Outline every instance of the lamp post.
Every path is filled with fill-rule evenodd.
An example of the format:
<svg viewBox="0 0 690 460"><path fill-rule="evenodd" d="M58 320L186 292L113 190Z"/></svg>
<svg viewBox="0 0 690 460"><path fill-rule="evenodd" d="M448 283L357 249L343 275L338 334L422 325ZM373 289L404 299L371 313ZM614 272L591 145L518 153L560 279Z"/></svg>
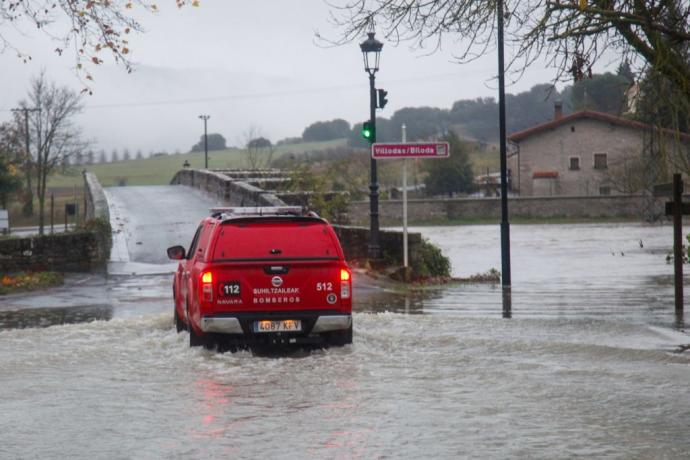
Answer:
<svg viewBox="0 0 690 460"><path fill-rule="evenodd" d="M368 38L360 44L360 48L363 54L365 71L368 73L370 85L370 125L372 133L369 138L370 144L376 143L376 127L375 129L376 117L377 95L375 87L375 75L379 68L380 53L384 44L375 39L375 32L368 32ZM379 211L378 209L379 187L377 179L377 167L376 160L372 157L370 161L370 228L369 257L372 259L379 259L381 255L379 240Z"/></svg>
<svg viewBox="0 0 690 460"><path fill-rule="evenodd" d="M210 117L210 115L199 115L198 119L199 118L204 121L204 151L205 157L204 155L205 160L204 164L205 169L208 169L208 152L207 131L207 121Z"/></svg>

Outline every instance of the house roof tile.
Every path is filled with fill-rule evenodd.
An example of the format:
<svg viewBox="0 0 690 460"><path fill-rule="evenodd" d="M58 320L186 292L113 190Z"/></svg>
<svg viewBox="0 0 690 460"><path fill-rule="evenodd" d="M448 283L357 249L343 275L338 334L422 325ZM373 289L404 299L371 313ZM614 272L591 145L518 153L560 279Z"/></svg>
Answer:
<svg viewBox="0 0 690 460"><path fill-rule="evenodd" d="M652 126L641 122L626 119L605 113L585 110L576 112L564 117L546 122L524 130L513 133L508 136L509 141L518 142L527 138L558 127L565 124L578 120L587 119L592 119L617 125L629 127L641 130L649 130L653 128ZM679 133L680 138L686 141L690 141L690 135L685 133ZM660 131L673 135L677 132L667 129L663 129Z"/></svg>

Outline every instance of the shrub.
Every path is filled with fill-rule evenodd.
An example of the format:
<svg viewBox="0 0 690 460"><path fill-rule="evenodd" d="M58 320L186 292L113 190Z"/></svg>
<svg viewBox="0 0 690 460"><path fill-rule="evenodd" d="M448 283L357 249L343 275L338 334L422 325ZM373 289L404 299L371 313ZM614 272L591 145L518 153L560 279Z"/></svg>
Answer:
<svg viewBox="0 0 690 460"><path fill-rule="evenodd" d="M417 246L411 254L410 265L413 271L413 278L443 277L444 278L450 277L450 270L451 266L449 258L443 255L440 249L424 239L421 244Z"/></svg>

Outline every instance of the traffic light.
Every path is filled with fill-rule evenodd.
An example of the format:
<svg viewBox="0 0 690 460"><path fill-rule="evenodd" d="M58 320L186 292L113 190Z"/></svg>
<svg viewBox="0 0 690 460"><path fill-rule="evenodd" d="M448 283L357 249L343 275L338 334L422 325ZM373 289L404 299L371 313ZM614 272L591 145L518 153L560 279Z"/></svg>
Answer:
<svg viewBox="0 0 690 460"><path fill-rule="evenodd" d="M387 91L382 89L377 89L378 95L378 102L377 107L383 109L387 103L388 102L387 97L388 92Z"/></svg>
<svg viewBox="0 0 690 460"><path fill-rule="evenodd" d="M363 123L361 131L362 137L366 139L371 141L373 139L374 135L374 129L371 123L367 121Z"/></svg>

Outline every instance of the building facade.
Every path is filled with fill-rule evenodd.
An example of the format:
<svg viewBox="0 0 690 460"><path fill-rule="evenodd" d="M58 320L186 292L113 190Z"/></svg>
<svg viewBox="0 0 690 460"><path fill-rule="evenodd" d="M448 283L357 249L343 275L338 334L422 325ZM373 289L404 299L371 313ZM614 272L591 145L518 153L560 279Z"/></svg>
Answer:
<svg viewBox="0 0 690 460"><path fill-rule="evenodd" d="M645 155L649 156L661 144L673 149L685 148L690 136L666 131L653 130L651 126L604 113L589 111L580 111L564 117L560 108L557 104L553 120L522 131L511 134L508 138L515 148L511 161L513 189L523 196L581 196L623 194L633 192L625 187L626 175L638 174ZM661 136L666 142L658 142Z"/></svg>

